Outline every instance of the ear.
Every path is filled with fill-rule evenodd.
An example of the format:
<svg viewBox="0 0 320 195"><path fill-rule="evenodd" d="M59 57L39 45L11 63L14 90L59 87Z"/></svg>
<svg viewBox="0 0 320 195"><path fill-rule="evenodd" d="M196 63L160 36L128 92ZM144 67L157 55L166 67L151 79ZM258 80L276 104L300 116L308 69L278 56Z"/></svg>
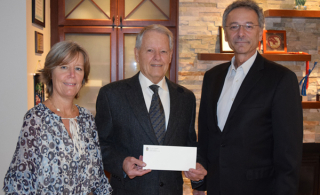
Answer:
<svg viewBox="0 0 320 195"><path fill-rule="evenodd" d="M259 35L259 41L262 41L263 34L263 30L264 29L260 28Z"/></svg>
<svg viewBox="0 0 320 195"><path fill-rule="evenodd" d="M170 62L169 62L170 64L172 60L173 50L174 49L170 50L169 55Z"/></svg>
<svg viewBox="0 0 320 195"><path fill-rule="evenodd" d="M224 33L223 31L225 40L221 40L224 41L228 42L228 39L225 29L223 29Z"/></svg>
<svg viewBox="0 0 320 195"><path fill-rule="evenodd" d="M139 49L135 48L134 49L135 59L138 64L139 64Z"/></svg>

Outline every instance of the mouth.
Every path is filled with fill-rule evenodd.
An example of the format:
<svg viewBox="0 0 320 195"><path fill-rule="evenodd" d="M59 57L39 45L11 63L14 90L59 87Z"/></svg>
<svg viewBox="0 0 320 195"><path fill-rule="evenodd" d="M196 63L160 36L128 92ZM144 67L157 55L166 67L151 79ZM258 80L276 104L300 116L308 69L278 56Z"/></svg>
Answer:
<svg viewBox="0 0 320 195"><path fill-rule="evenodd" d="M152 67L162 67L162 65L156 64L151 64Z"/></svg>
<svg viewBox="0 0 320 195"><path fill-rule="evenodd" d="M73 83L64 83L65 85L70 86L75 86L77 84Z"/></svg>

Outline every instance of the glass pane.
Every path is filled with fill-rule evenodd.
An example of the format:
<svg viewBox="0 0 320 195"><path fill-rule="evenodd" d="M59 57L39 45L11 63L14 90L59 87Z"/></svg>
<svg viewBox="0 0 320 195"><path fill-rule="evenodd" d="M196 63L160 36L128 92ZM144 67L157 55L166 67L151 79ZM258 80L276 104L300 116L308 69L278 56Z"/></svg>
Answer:
<svg viewBox="0 0 320 195"><path fill-rule="evenodd" d="M153 1L162 11L163 12L169 17L170 15L170 0L153 0Z"/></svg>
<svg viewBox="0 0 320 195"><path fill-rule="evenodd" d="M136 39L136 34L125 34L124 37L124 78L129 78L135 75L140 69L139 64L136 63L134 54L134 50ZM166 77L169 78L170 74L170 70L169 68L166 74Z"/></svg>
<svg viewBox="0 0 320 195"><path fill-rule="evenodd" d="M89 55L91 68L90 66L89 82L80 90L80 97L74 102L77 104L88 109L95 115L96 111L95 110L95 105L97 96L100 88L106 84L110 83L110 35L102 34L104 35L98 34L66 34L65 36L66 40L70 40L74 41L78 43L85 48Z"/></svg>
<svg viewBox="0 0 320 195"><path fill-rule="evenodd" d="M65 0L65 16L71 12L74 7L78 5L81 1L82 0Z"/></svg>
<svg viewBox="0 0 320 195"><path fill-rule="evenodd" d="M155 19L167 20L169 15L166 16L165 14L170 12L169 11L169 7L166 2L170 2L170 0L164 0L158 1L156 2L157 6L165 13L164 15L150 0L145 0L140 6L136 8L136 6L142 1L140 0L126 0L125 3L125 15L126 19L146 19L150 20ZM168 10L162 10L162 8L166 9ZM157 3L160 2L162 3Z"/></svg>
<svg viewBox="0 0 320 195"><path fill-rule="evenodd" d="M108 19L108 17L104 14L107 14L110 18L110 0L106 0L102 1L102 0L95 1L97 5L95 5L92 1L88 0L84 0L67 18L70 19ZM65 11L66 9L65 15L68 15L72 9L77 5L78 0L65 0ZM100 10L97 6L98 5L103 11ZM71 10L70 11L66 11L69 10Z"/></svg>
<svg viewBox="0 0 320 195"><path fill-rule="evenodd" d="M134 54L134 50L136 39L136 35L134 34L126 34L124 37L124 78L129 78L135 75L139 70L139 65L136 63Z"/></svg>

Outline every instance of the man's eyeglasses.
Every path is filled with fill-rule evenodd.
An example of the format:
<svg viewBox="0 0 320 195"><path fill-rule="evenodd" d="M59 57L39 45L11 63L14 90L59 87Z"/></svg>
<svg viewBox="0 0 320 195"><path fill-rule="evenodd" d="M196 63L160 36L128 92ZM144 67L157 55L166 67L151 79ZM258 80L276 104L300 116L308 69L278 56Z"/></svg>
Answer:
<svg viewBox="0 0 320 195"><path fill-rule="evenodd" d="M251 31L253 30L255 26L259 26L260 25L246 24L242 25L238 24L233 24L229 26L224 26L226 27L230 30L233 31L237 31L239 30L241 26L247 31Z"/></svg>

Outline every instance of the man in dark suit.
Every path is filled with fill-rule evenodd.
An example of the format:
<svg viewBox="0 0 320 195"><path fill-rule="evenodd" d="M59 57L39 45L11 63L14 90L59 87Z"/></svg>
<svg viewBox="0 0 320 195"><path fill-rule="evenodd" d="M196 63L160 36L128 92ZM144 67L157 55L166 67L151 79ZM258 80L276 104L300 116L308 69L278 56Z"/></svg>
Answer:
<svg viewBox="0 0 320 195"><path fill-rule="evenodd" d="M204 77L199 115L199 146L198 151L200 162L208 172L203 184L195 190L193 194L203 194L206 189L208 195L293 195L297 193L299 173L302 151L303 120L300 94L296 75L288 69L264 58L256 51L259 42L262 38L264 22L264 18L262 10L256 3L250 0L233 1L226 9L223 16L223 24L226 40L234 52L234 56L230 62L219 65L206 72Z"/></svg>
<svg viewBox="0 0 320 195"><path fill-rule="evenodd" d="M196 136L194 128L196 102L194 94L185 88L168 80L165 76L170 64L173 50L173 35L166 27L159 25L152 25L146 27L138 34L136 42L135 53L136 62L140 65L140 72L131 78L109 84L101 88L97 99L96 108L97 112L96 117L96 122L99 135L104 167L107 171L111 173L111 183L114 195L182 195L183 188L182 187L183 181L181 171L157 171L145 170L141 168L145 166L142 155L144 144L149 145L192 146L196 146ZM191 180L198 181L204 178L206 171L201 164L197 163L196 169L190 169L186 174ZM156 115L158 120L154 121L153 112ZM154 107L158 107L159 112L155 112ZM154 102L159 103L155 106Z"/></svg>

